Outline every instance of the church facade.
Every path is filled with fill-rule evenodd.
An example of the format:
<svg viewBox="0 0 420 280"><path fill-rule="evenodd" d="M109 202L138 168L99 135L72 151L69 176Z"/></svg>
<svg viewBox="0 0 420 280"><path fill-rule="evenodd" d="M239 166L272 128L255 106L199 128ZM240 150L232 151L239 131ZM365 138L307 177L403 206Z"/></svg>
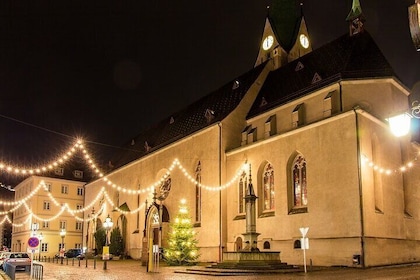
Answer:
<svg viewBox="0 0 420 280"><path fill-rule="evenodd" d="M294 1L273 1L268 14L255 67L194 103L133 138L127 145L127 151L113 161L114 170L102 178L87 184L85 188L85 206L93 201L94 212L88 213L95 221L96 227L84 226L85 246L90 250L94 250L93 235L109 214L123 235L125 251L130 257L146 262L150 242L165 249L170 222L177 213L180 199L186 199L195 227L202 262L222 262L222 252L243 250L247 242L245 197L249 184L253 185L256 197L256 239L259 251L281 251L281 261L293 264L303 264L300 227L308 227L309 248L305 253L314 265L372 266L416 262L420 257L419 195L417 188L420 178L419 167L414 164L420 148L409 137L397 138L390 133L386 118L409 109L408 98L410 93L401 83L369 34L364 28L364 19L359 1L355 1L348 16L349 32L316 50L312 49L303 15L294 12ZM97 196L105 189L106 194Z"/></svg>

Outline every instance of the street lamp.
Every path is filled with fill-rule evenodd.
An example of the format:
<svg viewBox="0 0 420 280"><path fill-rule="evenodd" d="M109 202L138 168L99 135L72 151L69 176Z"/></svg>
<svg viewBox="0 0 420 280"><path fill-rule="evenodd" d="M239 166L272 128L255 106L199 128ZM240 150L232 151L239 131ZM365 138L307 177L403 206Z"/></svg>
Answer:
<svg viewBox="0 0 420 280"><path fill-rule="evenodd" d="M61 247L60 252L61 250L63 253L63 255L61 255L61 251L60 254L61 260L61 264L63 264L64 255L64 239L66 235L66 233L65 229L61 229L60 233L61 239Z"/></svg>
<svg viewBox="0 0 420 280"><path fill-rule="evenodd" d="M409 133L411 125L411 119L414 118L420 119L420 102L418 101L413 101L412 103L412 107L410 108L411 112L411 114L407 112L404 112L401 114L388 118L388 120L390 127L391 132L397 137L405 136Z"/></svg>
<svg viewBox="0 0 420 280"><path fill-rule="evenodd" d="M39 233L38 238L40 243L39 244L39 256L38 261L41 261L41 254L42 246L43 234L41 233Z"/></svg>
<svg viewBox="0 0 420 280"><path fill-rule="evenodd" d="M108 216L103 224L104 229L105 227L106 232L105 245L103 249L103 256L104 264L103 269L106 270L107 268L107 261L109 258L109 247L110 243L108 238L108 234L109 230L113 227L113 223L108 213Z"/></svg>

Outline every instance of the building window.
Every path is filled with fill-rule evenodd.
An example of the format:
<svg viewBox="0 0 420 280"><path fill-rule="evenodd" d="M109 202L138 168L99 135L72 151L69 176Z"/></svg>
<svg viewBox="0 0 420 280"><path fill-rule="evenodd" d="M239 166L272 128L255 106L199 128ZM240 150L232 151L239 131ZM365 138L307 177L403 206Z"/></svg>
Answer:
<svg viewBox="0 0 420 280"><path fill-rule="evenodd" d="M273 115L269 117L265 123L264 128L264 137L267 138L268 138L276 133L276 115Z"/></svg>
<svg viewBox="0 0 420 280"><path fill-rule="evenodd" d="M240 178L238 188L238 213L243 214L245 213L245 198L247 179L247 175L245 171L244 170Z"/></svg>
<svg viewBox="0 0 420 280"><path fill-rule="evenodd" d="M57 175L63 176L64 174L64 168L60 167L56 167L58 168L55 168L54 173Z"/></svg>
<svg viewBox="0 0 420 280"><path fill-rule="evenodd" d="M251 128L251 125L247 125L249 126L246 126L244 130L242 131L241 136L241 145L246 145L248 140L248 134Z"/></svg>
<svg viewBox="0 0 420 280"><path fill-rule="evenodd" d="M77 190L77 195L79 196L83 196L84 192L84 188L82 187L78 187Z"/></svg>
<svg viewBox="0 0 420 280"><path fill-rule="evenodd" d="M271 245L269 241L265 241L263 244L263 249L267 250L270 249L271 249Z"/></svg>
<svg viewBox="0 0 420 280"><path fill-rule="evenodd" d="M59 247L58 251L60 252L63 248L64 251L65 245L65 244L60 242L59 245L58 249Z"/></svg>
<svg viewBox="0 0 420 280"><path fill-rule="evenodd" d="M48 201L44 201L43 204L43 210L50 210L50 202Z"/></svg>
<svg viewBox="0 0 420 280"><path fill-rule="evenodd" d="M48 252L48 243L41 243L41 252Z"/></svg>
<svg viewBox="0 0 420 280"><path fill-rule="evenodd" d="M83 209L83 205L77 204L76 207L77 210L79 210Z"/></svg>
<svg viewBox="0 0 420 280"><path fill-rule="evenodd" d="M262 207L262 211L264 212L269 211L273 211L275 207L274 200L274 170L271 164L267 163L264 168L262 180L262 198L261 200L263 204Z"/></svg>
<svg viewBox="0 0 420 280"><path fill-rule="evenodd" d="M247 136L247 143L249 144L257 141L257 128L253 128L249 130Z"/></svg>
<svg viewBox="0 0 420 280"><path fill-rule="evenodd" d="M60 222L59 228L62 229L66 229L66 221L62 220Z"/></svg>
<svg viewBox="0 0 420 280"><path fill-rule="evenodd" d="M80 221L76 222L76 230L78 231L82 230L83 225L82 222L78 222Z"/></svg>
<svg viewBox="0 0 420 280"><path fill-rule="evenodd" d="M196 207L195 220L196 224L202 223L201 222L201 199L202 201L201 192L201 164L199 161L196 170L196 178L195 178L197 182L195 188L196 188L196 192L195 209Z"/></svg>
<svg viewBox="0 0 420 280"><path fill-rule="evenodd" d="M62 185L61 188L61 193L64 194L68 194L68 185Z"/></svg>
<svg viewBox="0 0 420 280"><path fill-rule="evenodd" d="M50 192L51 192L51 188L52 184L50 183L46 183L44 184L45 186L44 185L45 191Z"/></svg>
<svg viewBox="0 0 420 280"><path fill-rule="evenodd" d="M308 200L307 193L307 184L306 161L302 154L297 153L290 162L289 168L289 186L288 190L289 196L289 211L291 214L300 213L306 213L307 211Z"/></svg>
<svg viewBox="0 0 420 280"><path fill-rule="evenodd" d="M43 221L42 224L42 228L49 228L49 222L47 221Z"/></svg>
<svg viewBox="0 0 420 280"><path fill-rule="evenodd" d="M78 249L82 249L82 244L80 243L75 243L75 247L74 248Z"/></svg>
<svg viewBox="0 0 420 280"><path fill-rule="evenodd" d="M292 113L292 126L293 128L297 128L303 125L304 121L304 108L303 103L299 104L294 108L294 109Z"/></svg>
<svg viewBox="0 0 420 280"><path fill-rule="evenodd" d="M78 170L74 170L73 172L73 176L76 178L81 179L83 179L83 171Z"/></svg>

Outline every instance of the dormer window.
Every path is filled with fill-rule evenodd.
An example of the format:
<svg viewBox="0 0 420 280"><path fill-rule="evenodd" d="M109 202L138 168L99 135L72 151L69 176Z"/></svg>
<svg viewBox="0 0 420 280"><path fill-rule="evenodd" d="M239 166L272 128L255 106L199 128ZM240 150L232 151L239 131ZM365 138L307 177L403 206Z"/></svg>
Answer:
<svg viewBox="0 0 420 280"><path fill-rule="evenodd" d="M292 113L292 127L295 128L299 127L299 126L303 125L304 119L304 103L301 103L296 106Z"/></svg>
<svg viewBox="0 0 420 280"><path fill-rule="evenodd" d="M265 123L264 128L264 137L267 138L268 138L276 133L276 115L273 115L269 117Z"/></svg>
<svg viewBox="0 0 420 280"><path fill-rule="evenodd" d="M73 176L76 178L81 179L83 178L83 171L78 170L74 170L73 172Z"/></svg>
<svg viewBox="0 0 420 280"><path fill-rule="evenodd" d="M60 167L56 167L54 170L54 174L57 175L63 176L64 174L64 168Z"/></svg>
<svg viewBox="0 0 420 280"><path fill-rule="evenodd" d="M247 125L243 131L242 130L241 137L242 135L241 140L241 146L243 146L247 144L248 134L249 130L251 129L251 125L248 125L248 127Z"/></svg>
<svg viewBox="0 0 420 280"><path fill-rule="evenodd" d="M325 97L323 103L323 115L324 117L328 117L340 111L340 102L338 93L336 90L328 93Z"/></svg>
<svg viewBox="0 0 420 280"><path fill-rule="evenodd" d="M253 128L248 132L247 137L247 143L249 144L255 142L257 139L257 128Z"/></svg>

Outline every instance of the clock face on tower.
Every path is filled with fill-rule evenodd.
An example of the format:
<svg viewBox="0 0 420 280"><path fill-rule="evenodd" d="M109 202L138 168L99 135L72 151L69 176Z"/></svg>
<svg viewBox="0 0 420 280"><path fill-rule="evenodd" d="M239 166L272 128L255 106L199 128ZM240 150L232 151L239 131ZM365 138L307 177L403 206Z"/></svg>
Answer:
<svg viewBox="0 0 420 280"><path fill-rule="evenodd" d="M299 38L301 46L306 49L307 48L309 47L309 41L308 37L304 34L301 34Z"/></svg>
<svg viewBox="0 0 420 280"><path fill-rule="evenodd" d="M270 35L266 37L263 42L262 47L265 50L267 50L271 48L274 42L274 40L273 36Z"/></svg>

